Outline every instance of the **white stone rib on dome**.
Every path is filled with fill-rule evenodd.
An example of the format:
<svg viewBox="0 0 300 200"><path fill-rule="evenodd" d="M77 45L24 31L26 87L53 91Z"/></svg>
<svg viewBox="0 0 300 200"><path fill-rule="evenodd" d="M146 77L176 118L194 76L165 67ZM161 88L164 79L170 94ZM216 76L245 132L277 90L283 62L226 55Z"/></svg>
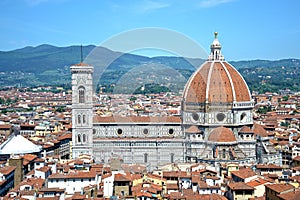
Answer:
<svg viewBox="0 0 300 200"><path fill-rule="evenodd" d="M41 151L42 147L34 144L22 136L20 135L15 135L13 136L12 136L6 141L0 145L0 155L13 154L23 154L39 152Z"/></svg>
<svg viewBox="0 0 300 200"><path fill-rule="evenodd" d="M230 82L231 88L233 95L233 102L236 102L236 95L234 86L233 81L231 75L226 67L222 61L221 64L224 70L225 71Z"/></svg>

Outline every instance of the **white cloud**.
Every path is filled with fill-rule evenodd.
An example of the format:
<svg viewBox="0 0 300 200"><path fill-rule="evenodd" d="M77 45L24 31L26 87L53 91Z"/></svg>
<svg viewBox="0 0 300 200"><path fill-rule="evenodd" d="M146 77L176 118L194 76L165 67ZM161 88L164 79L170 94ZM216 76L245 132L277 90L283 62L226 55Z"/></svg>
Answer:
<svg viewBox="0 0 300 200"><path fill-rule="evenodd" d="M170 4L168 3L161 2L149 0L144 0L146 1L142 1L140 4L136 6L137 11L141 13L146 13L154 11L160 9L165 8L170 6Z"/></svg>
<svg viewBox="0 0 300 200"><path fill-rule="evenodd" d="M228 3L233 1L235 0L202 0L199 4L200 7L204 7L208 8L206 7L210 7L219 6L217 5Z"/></svg>

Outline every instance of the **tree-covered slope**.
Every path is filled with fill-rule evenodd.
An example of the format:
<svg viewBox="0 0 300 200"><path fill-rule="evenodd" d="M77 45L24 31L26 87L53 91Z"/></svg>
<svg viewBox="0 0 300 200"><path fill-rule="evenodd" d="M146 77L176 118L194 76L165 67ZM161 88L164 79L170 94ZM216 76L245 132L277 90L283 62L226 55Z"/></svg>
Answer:
<svg viewBox="0 0 300 200"><path fill-rule="evenodd" d="M194 59L178 57L155 57L151 58L132 54L116 52L110 50L102 47L97 47L97 53L101 58L91 58L97 60L98 64L105 63L110 63L102 74L98 76L100 84L111 90L116 83L122 83L126 78L126 84L138 84L134 87L140 87L144 84L157 84L178 90L183 89L185 83L191 75L204 61L203 59ZM69 66L81 62L81 46L58 47L44 44L36 47L27 47L11 51L0 51L0 81L1 87L10 86L30 86L53 85L66 85L70 86L71 79ZM300 91L300 75L299 71L300 67L300 59L283 59L274 61L266 60L232 61L230 62L243 76L252 90L267 91L274 91L287 88L294 90ZM91 59L89 56L91 52L95 52L95 46L89 45L82 48L83 58ZM98 70L96 65L95 73Z"/></svg>

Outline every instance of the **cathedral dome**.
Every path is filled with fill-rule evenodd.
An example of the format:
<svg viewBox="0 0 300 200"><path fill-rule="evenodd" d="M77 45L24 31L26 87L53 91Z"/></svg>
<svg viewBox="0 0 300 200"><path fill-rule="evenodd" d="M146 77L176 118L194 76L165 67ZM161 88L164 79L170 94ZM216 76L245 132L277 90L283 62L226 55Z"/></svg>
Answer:
<svg viewBox="0 0 300 200"><path fill-rule="evenodd" d="M233 133L230 129L223 127L217 127L219 128L215 128L210 134L208 138L209 143L210 142L225 143L232 142L236 142L236 139Z"/></svg>
<svg viewBox="0 0 300 200"><path fill-rule="evenodd" d="M183 95L185 104L196 104L200 105L213 104L229 105L233 106L233 103L240 102L251 102L251 96L247 85L245 81L238 71L234 67L224 60L224 58L221 52L221 45L217 38L217 33L215 33L215 38L211 46L211 52L209 56L207 61L193 74L185 86L185 90Z"/></svg>

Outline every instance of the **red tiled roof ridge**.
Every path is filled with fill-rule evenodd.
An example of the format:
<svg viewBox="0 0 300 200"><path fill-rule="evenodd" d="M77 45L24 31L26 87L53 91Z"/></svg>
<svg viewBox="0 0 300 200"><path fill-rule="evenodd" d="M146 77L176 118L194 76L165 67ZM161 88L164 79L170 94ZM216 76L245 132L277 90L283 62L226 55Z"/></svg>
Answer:
<svg viewBox="0 0 300 200"><path fill-rule="evenodd" d="M282 193L281 192L294 189L294 186L288 183L276 183L274 184L266 184L265 187L267 187L273 190L278 193Z"/></svg>
<svg viewBox="0 0 300 200"><path fill-rule="evenodd" d="M77 172L73 172L66 174L59 173L55 173L49 176L48 179L55 179L72 178L76 178L74 179L83 178L95 178L97 173L93 171L83 172L85 171L75 171Z"/></svg>
<svg viewBox="0 0 300 200"><path fill-rule="evenodd" d="M123 123L130 123L134 122L139 123L161 123L165 122L172 123L179 123L181 122L181 118L178 116L136 116L125 116L127 117L119 116L111 116L105 117L97 115L93 117L93 119L95 123L118 123L116 122Z"/></svg>
<svg viewBox="0 0 300 200"><path fill-rule="evenodd" d="M230 182L228 185L228 187L232 189L233 190L254 190L255 188L246 184L247 183L241 182Z"/></svg>
<svg viewBox="0 0 300 200"><path fill-rule="evenodd" d="M240 169L236 171L232 171L231 173L236 176L244 179L250 177L257 175L252 169L248 168L240 168Z"/></svg>

